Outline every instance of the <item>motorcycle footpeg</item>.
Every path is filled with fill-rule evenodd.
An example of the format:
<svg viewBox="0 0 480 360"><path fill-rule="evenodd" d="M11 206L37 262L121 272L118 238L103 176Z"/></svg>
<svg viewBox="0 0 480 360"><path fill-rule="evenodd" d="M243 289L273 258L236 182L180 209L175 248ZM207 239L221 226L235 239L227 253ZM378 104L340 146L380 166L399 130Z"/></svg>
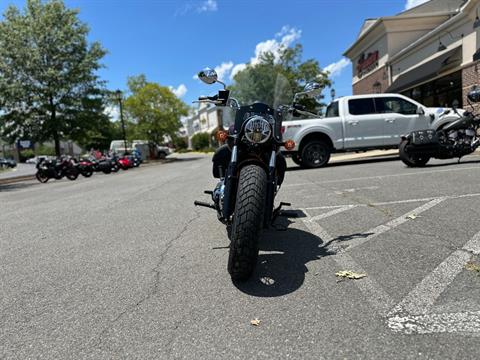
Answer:
<svg viewBox="0 0 480 360"><path fill-rule="evenodd" d="M291 204L291 203L284 202L280 202L279 208L280 208L284 206L289 206L290 208Z"/></svg>
<svg viewBox="0 0 480 360"><path fill-rule="evenodd" d="M199 201L194 201L194 205L197 206L209 208L214 209L216 209L214 204L211 204Z"/></svg>
<svg viewBox="0 0 480 360"><path fill-rule="evenodd" d="M205 190L204 193L209 195L213 195L213 191L207 190Z"/></svg>
<svg viewBox="0 0 480 360"><path fill-rule="evenodd" d="M294 210L281 210L278 215L278 216L282 217L293 218L298 218L299 216L298 212Z"/></svg>

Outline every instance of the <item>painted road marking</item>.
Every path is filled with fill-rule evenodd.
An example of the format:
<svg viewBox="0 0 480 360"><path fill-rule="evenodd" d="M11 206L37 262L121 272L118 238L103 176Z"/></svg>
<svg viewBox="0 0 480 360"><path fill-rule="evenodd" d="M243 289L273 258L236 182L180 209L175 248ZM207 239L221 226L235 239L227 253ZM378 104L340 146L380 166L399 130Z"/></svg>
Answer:
<svg viewBox="0 0 480 360"><path fill-rule="evenodd" d="M356 282L356 284L367 300L381 315L386 316L395 303L394 301L372 277L366 277L360 282ZM312 221L313 217L308 214L308 212L304 211L307 218L303 220L310 232L322 239L325 247L333 251L339 250L332 242L335 238L332 236L315 221ZM351 269L360 272L365 272L354 260L349 254L342 252L331 257L339 267L339 270ZM324 214L324 218L334 215L338 213L332 212ZM354 207L350 207L343 210L344 211Z"/></svg>
<svg viewBox="0 0 480 360"><path fill-rule="evenodd" d="M434 303L464 268L465 264L469 261L472 255L480 255L480 231L466 243L463 248L454 252L421 281L407 296L396 305L394 301L382 287L370 276L354 282L355 284L364 295L366 299L376 310L379 314L386 317L387 327L393 331L409 334L452 333L466 334L480 336L480 311L449 312L435 313ZM365 272L349 254L332 244L335 238L326 231L314 218L323 219L360 206L360 205L342 205L335 208L325 207L332 210L316 217L309 216L308 209L302 209L307 216L303 221L310 232L322 239L326 247L339 252L331 257L341 269L350 269L361 272ZM368 231L374 233L373 238L406 222L407 216L413 213L418 214L428 210L448 199L453 199L480 196L480 194L465 194L461 195L442 197L431 199L418 199L404 200L409 202L430 200L427 203L394 220ZM354 244L346 249L349 250L366 242L366 239L355 239L350 242Z"/></svg>
<svg viewBox="0 0 480 360"><path fill-rule="evenodd" d="M387 326L395 331L402 331L407 333L470 332L480 332L480 311L472 312L462 312L438 314L431 313L432 306L438 298L460 273L473 254L480 255L480 231L474 237L465 244L463 248L454 252L438 266L426 277L397 305L393 309L388 315Z"/></svg>
<svg viewBox="0 0 480 360"><path fill-rule="evenodd" d="M366 231L367 234L371 234L364 238L355 238L349 241L347 249L351 249L363 244L369 241L390 230L391 230L408 221L410 221L409 216L418 215L432 208L447 199L443 197L432 200L427 203L412 210L395 219L371 229Z"/></svg>
<svg viewBox="0 0 480 360"><path fill-rule="evenodd" d="M287 184L281 186L285 187L308 186L319 185L333 183L347 182L367 180L382 179L398 177L410 176L440 173L449 172L454 172L472 170L480 170L480 166L476 166L474 167L467 167L447 169L439 170L423 171L397 174L383 175L374 176L366 177L350 178L344 179L328 180L316 182L309 182L293 184Z"/></svg>
<svg viewBox="0 0 480 360"><path fill-rule="evenodd" d="M428 202L437 199L441 198L450 199L456 199L474 197L479 197L480 193L471 193L473 194L450 195L425 198L421 198L401 200L397 200L384 202L380 202L364 204L354 204L334 205L328 206L308 207L302 210L323 210L347 207L354 207L379 206L390 205L411 203L418 202Z"/></svg>

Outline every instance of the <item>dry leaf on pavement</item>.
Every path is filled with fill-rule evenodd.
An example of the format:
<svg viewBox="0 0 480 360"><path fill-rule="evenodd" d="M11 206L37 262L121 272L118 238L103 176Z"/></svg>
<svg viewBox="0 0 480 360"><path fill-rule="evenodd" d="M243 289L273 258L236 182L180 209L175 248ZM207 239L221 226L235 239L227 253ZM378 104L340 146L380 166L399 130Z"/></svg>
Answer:
<svg viewBox="0 0 480 360"><path fill-rule="evenodd" d="M351 271L340 271L335 273L336 276L339 277L351 279L359 279L363 278L367 276L367 274L363 273L358 273Z"/></svg>
<svg viewBox="0 0 480 360"><path fill-rule="evenodd" d="M465 267L467 270L476 272L480 273L480 263L470 262L468 262L465 266Z"/></svg>
<svg viewBox="0 0 480 360"><path fill-rule="evenodd" d="M255 326L259 326L261 322L261 320L260 320L256 318L250 321L250 323L251 325Z"/></svg>

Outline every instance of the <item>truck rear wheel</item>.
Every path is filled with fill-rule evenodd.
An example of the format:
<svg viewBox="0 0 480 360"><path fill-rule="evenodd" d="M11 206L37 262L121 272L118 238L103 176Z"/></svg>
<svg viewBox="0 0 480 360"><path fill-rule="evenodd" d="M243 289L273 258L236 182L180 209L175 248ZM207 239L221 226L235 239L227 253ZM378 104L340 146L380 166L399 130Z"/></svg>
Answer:
<svg viewBox="0 0 480 360"><path fill-rule="evenodd" d="M303 148L301 154L301 165L306 168L319 168L325 166L329 161L331 153L331 149L329 145L325 142L320 140L314 140L307 143Z"/></svg>

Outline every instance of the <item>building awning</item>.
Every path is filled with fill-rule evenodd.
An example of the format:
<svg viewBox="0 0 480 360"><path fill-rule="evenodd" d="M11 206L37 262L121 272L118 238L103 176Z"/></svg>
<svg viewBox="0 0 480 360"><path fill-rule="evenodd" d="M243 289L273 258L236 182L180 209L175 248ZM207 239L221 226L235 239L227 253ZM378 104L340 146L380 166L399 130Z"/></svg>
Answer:
<svg viewBox="0 0 480 360"><path fill-rule="evenodd" d="M462 46L450 50L432 60L409 71L399 76L385 92L400 92L416 85L434 78L446 71L460 65L462 61Z"/></svg>

